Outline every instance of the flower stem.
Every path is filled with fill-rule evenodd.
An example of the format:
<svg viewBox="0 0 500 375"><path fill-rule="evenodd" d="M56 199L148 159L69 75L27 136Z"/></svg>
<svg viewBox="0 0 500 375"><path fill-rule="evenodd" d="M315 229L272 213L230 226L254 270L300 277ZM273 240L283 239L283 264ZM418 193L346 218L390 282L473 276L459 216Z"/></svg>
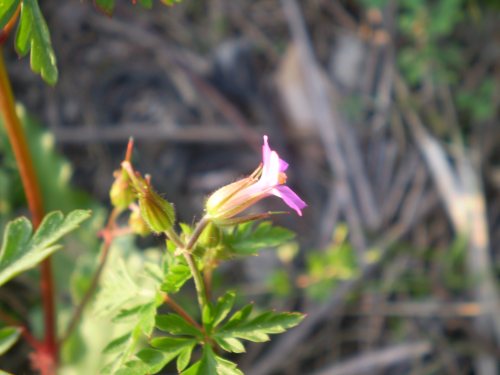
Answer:
<svg viewBox="0 0 500 375"><path fill-rule="evenodd" d="M198 223L187 244L185 245L174 230L170 230L165 232L168 237L173 241L182 253L186 260L194 279L198 302L202 313L205 306L208 305L208 299L204 281L193 257L192 251L203 231L210 221L207 217L203 217Z"/></svg>
<svg viewBox="0 0 500 375"><path fill-rule="evenodd" d="M0 45L0 109L3 120L19 171L27 201L32 217L33 226L37 228L43 219L44 213L43 204L37 176L36 176L28 146L22 126L15 109L15 102L9 78L5 66L3 52ZM50 356L55 368L55 364L58 358L58 347L56 337L55 310L54 295L54 289L51 262L49 257L41 263L41 291L43 303L45 336L44 334L44 348Z"/></svg>

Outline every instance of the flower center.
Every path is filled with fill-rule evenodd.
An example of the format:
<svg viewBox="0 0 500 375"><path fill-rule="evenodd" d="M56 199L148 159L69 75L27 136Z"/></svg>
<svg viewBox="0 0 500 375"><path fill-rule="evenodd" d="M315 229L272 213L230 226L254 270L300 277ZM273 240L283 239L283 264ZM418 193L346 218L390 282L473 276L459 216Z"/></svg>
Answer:
<svg viewBox="0 0 500 375"><path fill-rule="evenodd" d="M287 175L283 172L279 172L278 179L278 184L280 184L281 185L286 183L287 179Z"/></svg>

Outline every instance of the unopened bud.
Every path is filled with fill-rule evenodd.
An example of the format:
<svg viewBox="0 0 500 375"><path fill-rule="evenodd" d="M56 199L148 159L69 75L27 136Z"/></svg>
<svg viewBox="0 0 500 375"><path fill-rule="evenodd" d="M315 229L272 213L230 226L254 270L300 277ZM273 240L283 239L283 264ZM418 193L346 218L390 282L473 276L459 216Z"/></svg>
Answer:
<svg viewBox="0 0 500 375"><path fill-rule="evenodd" d="M142 217L138 207L136 205L136 209L133 209L130 214L128 223L130 228L132 232L143 237L148 235L152 232L151 231L148 225L144 220Z"/></svg>
<svg viewBox="0 0 500 375"><path fill-rule="evenodd" d="M175 212L171 203L162 198L153 190L148 183L143 189L139 190L139 204L141 216L151 229L154 232L160 233L168 230L175 224Z"/></svg>
<svg viewBox="0 0 500 375"><path fill-rule="evenodd" d="M110 190L110 199L113 206L121 210L125 209L137 198L130 184L130 180L126 173L122 171L115 171L115 179Z"/></svg>

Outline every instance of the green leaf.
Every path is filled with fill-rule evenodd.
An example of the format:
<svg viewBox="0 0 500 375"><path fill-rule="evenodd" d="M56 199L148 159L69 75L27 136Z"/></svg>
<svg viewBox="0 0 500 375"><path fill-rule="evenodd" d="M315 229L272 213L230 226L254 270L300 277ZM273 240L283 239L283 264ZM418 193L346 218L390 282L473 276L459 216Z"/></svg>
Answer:
<svg viewBox="0 0 500 375"><path fill-rule="evenodd" d="M156 317L156 327L161 330L174 335L187 335L197 337L202 337L202 333L196 328L191 325L179 315L171 313L172 314L158 315Z"/></svg>
<svg viewBox="0 0 500 375"><path fill-rule="evenodd" d="M0 30L4 28L5 26L10 20L15 13L20 2L20 0L0 0Z"/></svg>
<svg viewBox="0 0 500 375"><path fill-rule="evenodd" d="M16 49L19 55L24 56L31 50L30 60L32 69L35 73L39 73L48 84L53 85L58 81L58 71L56 63L56 58L52 46L48 27L39 7L37 0L23 0L21 7L21 12L19 24L16 37Z"/></svg>
<svg viewBox="0 0 500 375"><path fill-rule="evenodd" d="M98 9L99 9L103 12L109 16L111 16L113 12L115 5L115 0L94 0L94 2Z"/></svg>
<svg viewBox="0 0 500 375"><path fill-rule="evenodd" d="M192 276L189 268L184 260L180 260L178 256L177 259L172 261L171 263L166 266L167 269L164 276L164 280L161 286L161 290L167 293L172 294L177 293L182 287Z"/></svg>
<svg viewBox="0 0 500 375"><path fill-rule="evenodd" d="M297 313L290 313L286 312L282 313L269 312L265 312L251 319L245 319L231 320L216 333L216 337L225 339L230 338L239 338L255 342L262 342L270 340L268 334L276 334L281 333L292 327L297 325L303 320L304 315Z"/></svg>
<svg viewBox="0 0 500 375"><path fill-rule="evenodd" d="M197 362L183 373L183 375L243 375L243 373L238 369L236 364L220 357L215 354L212 349L208 344L203 347L203 354L201 360Z"/></svg>
<svg viewBox="0 0 500 375"><path fill-rule="evenodd" d="M42 222L32 238L32 226L29 220L23 217L17 219L8 223L5 230L3 244L0 250L0 286L20 273L25 271L33 267L57 250L62 247L55 243L68 233L76 229L80 223L87 219L90 215L90 211L82 210L76 210L68 214L65 219L63 214L57 211L48 214Z"/></svg>
<svg viewBox="0 0 500 375"><path fill-rule="evenodd" d="M178 355L176 364L178 372L180 373L187 367L189 363L191 358L192 352L195 346L195 344L191 345L193 346L187 347L186 347L180 351L179 355Z"/></svg>
<svg viewBox="0 0 500 375"><path fill-rule="evenodd" d="M294 238L294 233L284 228L276 226L273 226L271 222L267 221L256 225L252 222L238 225L234 231L226 235L225 238L226 245L235 253L243 255L252 255L264 248L275 247L280 245Z"/></svg>
<svg viewBox="0 0 500 375"><path fill-rule="evenodd" d="M229 352L240 353L242 353L246 351L243 345L239 339L235 338L227 337L229 338L216 337L215 339L218 344L219 344L221 348Z"/></svg>
<svg viewBox="0 0 500 375"><path fill-rule="evenodd" d="M0 330L0 355L4 354L7 351L14 345L20 336L21 332L21 329L17 327L5 327L1 329Z"/></svg>
<svg viewBox="0 0 500 375"><path fill-rule="evenodd" d="M225 295L219 298L216 305L214 309L213 326L215 327L223 321L226 317L232 308L234 304L236 295L234 291L228 291Z"/></svg>
<svg viewBox="0 0 500 375"><path fill-rule="evenodd" d="M176 357L178 353L167 353L162 351L146 348L137 353L137 357L147 366L147 374L154 374L158 372Z"/></svg>
<svg viewBox="0 0 500 375"><path fill-rule="evenodd" d="M139 4L143 7L147 9L151 9L153 4L152 0L139 0Z"/></svg>
<svg viewBox="0 0 500 375"><path fill-rule="evenodd" d="M128 343L131 338L131 333L129 332L113 340L104 348L103 353L104 354L111 354L116 353L122 350Z"/></svg>

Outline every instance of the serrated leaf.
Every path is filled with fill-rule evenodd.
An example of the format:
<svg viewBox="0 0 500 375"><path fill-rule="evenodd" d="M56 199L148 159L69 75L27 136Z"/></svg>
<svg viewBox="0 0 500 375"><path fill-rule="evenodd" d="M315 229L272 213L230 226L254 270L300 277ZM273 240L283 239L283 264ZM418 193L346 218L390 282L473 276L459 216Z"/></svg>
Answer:
<svg viewBox="0 0 500 375"><path fill-rule="evenodd" d="M96 7L106 14L106 15L111 16L113 12L115 5L115 0L94 0Z"/></svg>
<svg viewBox="0 0 500 375"><path fill-rule="evenodd" d="M238 369L236 364L232 362L215 355L211 347L206 344L203 348L203 354L201 360L197 362L183 373L183 375L243 375L243 373Z"/></svg>
<svg viewBox="0 0 500 375"><path fill-rule="evenodd" d="M246 320L246 319L250 314L253 309L253 304L249 304L245 306L240 310L234 313L228 321L223 327L223 328L228 329L238 326L241 322Z"/></svg>
<svg viewBox="0 0 500 375"><path fill-rule="evenodd" d="M57 250L62 247L56 244L64 235L78 228L79 224L85 220L90 216L90 211L82 210L76 210L64 217L62 213L57 211L47 214L32 238L32 226L28 219L22 217L8 223L5 230L3 243L0 252L0 286L18 274L27 270L33 267Z"/></svg>
<svg viewBox="0 0 500 375"><path fill-rule="evenodd" d="M126 347L128 342L131 338L131 333L129 332L113 340L104 348L103 353L104 354L112 354L120 351L125 347Z"/></svg>
<svg viewBox="0 0 500 375"><path fill-rule="evenodd" d="M174 294L178 292L182 287L192 276L189 268L186 264L179 260L175 260L172 264L167 266L167 270L165 274L163 283L161 286L161 290L165 292L170 294Z"/></svg>
<svg viewBox="0 0 500 375"><path fill-rule="evenodd" d="M178 353L170 354L172 353L167 353L157 350L147 348L140 351L136 356L146 365L147 369L147 374L154 374L158 372L162 369L177 356Z"/></svg>
<svg viewBox="0 0 500 375"><path fill-rule="evenodd" d="M48 27L39 7L37 0L22 0L20 19L15 42L16 48L19 55L24 56L31 50L30 61L32 70L40 75L48 84L53 85L57 82L58 76L58 71L56 63L56 58L52 46Z"/></svg>
<svg viewBox="0 0 500 375"><path fill-rule="evenodd" d="M21 333L21 329L17 327L5 327L1 329L0 330L0 355L4 354L6 352L15 344L19 337Z"/></svg>
<svg viewBox="0 0 500 375"><path fill-rule="evenodd" d="M225 338L219 337L215 337L215 339L217 343L220 347L226 351L236 353L242 353L246 351L243 345L240 340L237 339L232 337Z"/></svg>
<svg viewBox="0 0 500 375"><path fill-rule="evenodd" d="M15 13L19 5L20 1L21 0L0 0L0 30L4 28L6 24L10 21L12 17Z"/></svg>
<svg viewBox="0 0 500 375"><path fill-rule="evenodd" d="M185 320L180 316L176 314L167 314L163 315L156 315L156 327L161 330L169 333L175 335L185 335L197 337L201 337L202 335L200 331L196 328L191 325Z"/></svg>
<svg viewBox="0 0 500 375"><path fill-rule="evenodd" d="M195 346L195 344L191 345L193 346L187 347L186 347L180 351L179 355L178 355L176 364L178 372L180 373L187 367L189 363L191 358L192 352Z"/></svg>
<svg viewBox="0 0 500 375"><path fill-rule="evenodd" d="M273 226L271 222L265 221L256 225L252 222L239 225L230 233L225 235L225 243L234 253L244 255L250 255L254 254L263 248L276 247L293 238L295 234L287 229L277 226Z"/></svg>
<svg viewBox="0 0 500 375"><path fill-rule="evenodd" d="M299 324L303 320L304 315L297 313L290 313L286 312L282 313L269 312L265 312L251 319L241 319L238 321L230 321L217 332L216 333L216 337L225 338L238 338L256 342L262 342L270 340L268 334L276 334L281 333Z"/></svg>
<svg viewBox="0 0 500 375"><path fill-rule="evenodd" d="M234 291L228 291L225 295L219 298L216 305L214 309L213 318L213 326L215 327L221 323L226 317L232 308L234 304L236 295Z"/></svg>

